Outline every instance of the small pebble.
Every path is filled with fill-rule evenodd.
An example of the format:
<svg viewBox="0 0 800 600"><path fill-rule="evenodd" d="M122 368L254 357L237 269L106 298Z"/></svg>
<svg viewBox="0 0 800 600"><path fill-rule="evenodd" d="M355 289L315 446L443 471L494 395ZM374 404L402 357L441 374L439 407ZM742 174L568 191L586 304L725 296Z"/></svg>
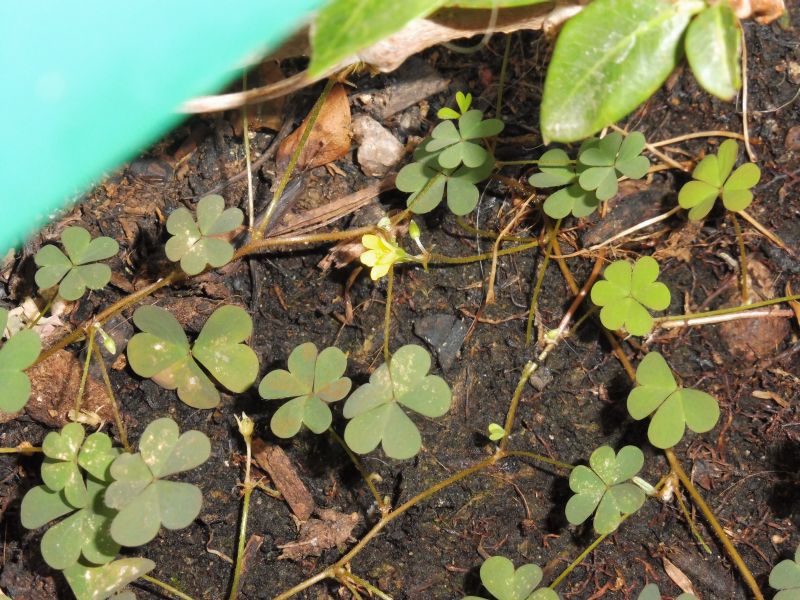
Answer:
<svg viewBox="0 0 800 600"><path fill-rule="evenodd" d="M785 147L787 151L796 151L800 150L800 125L798 125L790 128L786 136L785 141Z"/></svg>
<svg viewBox="0 0 800 600"><path fill-rule="evenodd" d="M362 170L367 176L382 177L401 160L405 152L404 147L394 136L394 135L374 119L366 115L359 115L353 121L353 134L355 139L360 145L357 152L357 158Z"/></svg>

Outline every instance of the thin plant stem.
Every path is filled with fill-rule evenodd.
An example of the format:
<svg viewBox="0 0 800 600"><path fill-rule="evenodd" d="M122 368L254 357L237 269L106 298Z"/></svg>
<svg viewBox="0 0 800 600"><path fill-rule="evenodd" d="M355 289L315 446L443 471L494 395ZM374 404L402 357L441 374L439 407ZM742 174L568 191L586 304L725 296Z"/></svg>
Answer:
<svg viewBox="0 0 800 600"><path fill-rule="evenodd" d="M523 369L511 400L504 427L504 435L499 444L499 450L505 452L513 425L516 412L524 388L531 376L538 366L536 362L532 360L527 363Z"/></svg>
<svg viewBox="0 0 800 600"><path fill-rule="evenodd" d="M666 449L665 454L671 467L709 524L726 551L729 557L737 567L743 579L753 593L756 600L764 600L764 597L755 579L728 536L716 518L713 512L708 506L682 467L679 460L671 449Z"/></svg>
<svg viewBox="0 0 800 600"><path fill-rule="evenodd" d="M695 520L689 512L682 497L680 490L676 490L675 496L681 511L687 521L691 532L703 550L710 555L713 553L701 535L695 524Z"/></svg>
<svg viewBox="0 0 800 600"><path fill-rule="evenodd" d="M229 600L234 600L238 597L239 584L243 569L246 544L247 523L249 514L250 500L253 491L256 487L251 480L250 474L251 472L252 450L251 442L252 440L252 421L243 413L242 420L236 419L239 426L240 433L245 442L246 448L246 454L245 475L243 485L244 490L243 495L243 503L238 538L236 560L229 598ZM246 429L246 423L250 423L250 430Z"/></svg>
<svg viewBox="0 0 800 600"><path fill-rule="evenodd" d="M536 197L532 194L517 211L514 216L503 229L500 234L496 239L493 245L491 266L488 278L488 286L484 304L489 305L495 302L494 284L496 276L497 263L499 247L503 240L506 233L512 229L523 214L529 203Z"/></svg>
<svg viewBox="0 0 800 600"><path fill-rule="evenodd" d="M526 345L530 345L532 337L535 312L538 303L538 299L543 281L551 256L553 247L553 243L556 237L561 223L561 219L559 219L551 231L547 248L545 252L543 261L538 273L537 279L534 288L531 299L526 329Z"/></svg>
<svg viewBox="0 0 800 600"><path fill-rule="evenodd" d="M744 140L744 135L735 132L720 130L713 130L709 131L704 131L685 134L664 140L650 143L654 147L660 147L674 144L693 139L712 137L723 137L741 140Z"/></svg>
<svg viewBox="0 0 800 600"><path fill-rule="evenodd" d="M126 431L113 390L108 374L104 360L95 340L92 338L90 343L94 348L95 359L100 369L101 373L113 411L115 422L117 427L121 442L126 452L130 453L132 451L128 441Z"/></svg>
<svg viewBox="0 0 800 600"><path fill-rule="evenodd" d="M350 572L348 572L343 576L353 581L357 585L366 589L370 594L378 597L382 600L393 600L390 596L386 594L381 590L367 581Z"/></svg>
<svg viewBox="0 0 800 600"><path fill-rule="evenodd" d="M730 307L697 313L691 313L661 317L655 319L655 323L658 325L662 323L674 321L686 321L706 317L711 317L719 315L727 315L739 313L759 308L796 300L800 300L800 294L795 294L766 300L759 302L734 307Z"/></svg>
<svg viewBox="0 0 800 600"><path fill-rule="evenodd" d="M388 511L391 508L385 504L362 461L356 456L346 443L332 427L327 430L331 436L344 450L355 466L361 475L373 496L376 503L382 514Z"/></svg>
<svg viewBox="0 0 800 600"><path fill-rule="evenodd" d="M76 417L80 414L83 398L88 377L89 367L94 347L94 340L97 329L90 325L89 338L87 346L87 353L80 382L79 388L75 403L75 413Z"/></svg>
<svg viewBox="0 0 800 600"><path fill-rule="evenodd" d="M742 210L737 213L752 225L757 230L775 244L791 255L796 257L796 251L791 247L786 245L786 244L779 236L768 229L758 221L745 210Z"/></svg>
<svg viewBox="0 0 800 600"><path fill-rule="evenodd" d="M615 528L614 532L606 533L601 535L597 538L563 570L549 586L550 589L554 589L597 547L600 543L617 530ZM630 515L624 515L621 520L623 521Z"/></svg>
<svg viewBox="0 0 800 600"><path fill-rule="evenodd" d="M765 318L790 318L796 315L792 309L783 309L771 308L773 309L753 310L738 313L705 317L692 318L680 321L667 321L659 324L660 327L666 329L707 325L738 320L745 320Z"/></svg>
<svg viewBox="0 0 800 600"><path fill-rule="evenodd" d="M353 600L364 600L354 585L349 578L345 576L341 576L336 579L349 590L351 594Z"/></svg>
<svg viewBox="0 0 800 600"><path fill-rule="evenodd" d="M748 304L748 291L746 250L741 228L734 212L729 212L730 218L733 224L738 244L738 247L740 255L740 282L741 288L742 304Z"/></svg>
<svg viewBox="0 0 800 600"><path fill-rule="evenodd" d="M29 323L26 329L33 329L37 325L41 318L45 315L52 305L57 295L53 295L46 303L45 305L33 321Z"/></svg>
<svg viewBox="0 0 800 600"><path fill-rule="evenodd" d="M0 454L12 454L16 453L23 454L29 454L38 453L42 452L42 448L28 445L24 442L16 447L0 447Z"/></svg>
<svg viewBox="0 0 800 600"><path fill-rule="evenodd" d="M249 128L248 117L249 107L245 105L241 108L242 116L243 143L245 153L247 186L248 190L248 228L252 231L254 224L254 198L251 165L251 153L249 135ZM246 92L247 86L247 72L245 68L242 78L242 87Z"/></svg>
<svg viewBox="0 0 800 600"><path fill-rule="evenodd" d="M485 253L461 257L451 257L431 252L428 264L432 265L441 264L466 264L490 259L496 254L493 252L487 252ZM498 250L496 256L504 256L527 250L539 246L538 240L526 244L522 244L511 247Z"/></svg>
<svg viewBox="0 0 800 600"><path fill-rule="evenodd" d="M505 47L501 67L498 85L498 89L495 114L495 118L501 118L503 99L504 92L507 76L508 66L510 55L512 35L507 33L505 43Z"/></svg>
<svg viewBox="0 0 800 600"><path fill-rule="evenodd" d="M271 220L273 214L292 175L301 154L306 145L323 106L334 85L336 82L336 78L329 78L321 94L316 101L309 113L305 127L296 147L290 158L289 162L275 191L263 219L258 227L253 233L254 237L258 238L262 237Z"/></svg>
<svg viewBox="0 0 800 600"><path fill-rule="evenodd" d="M183 600L194 600L191 596L187 595L171 585L148 575L142 575L140 579L161 588L174 596Z"/></svg>
<svg viewBox="0 0 800 600"><path fill-rule="evenodd" d="M617 240L627 236L649 226L667 219L678 212L683 209L679 206L677 206L667 212L643 221L623 231L616 234L610 238L600 243L590 247L587 251L595 251Z"/></svg>
<svg viewBox="0 0 800 600"><path fill-rule="evenodd" d="M231 262L246 256L269 250L281 248L308 246L312 244L350 240L377 231L374 225L349 230L307 235L278 237L255 240L251 241L237 250L233 257Z"/></svg>
<svg viewBox="0 0 800 600"><path fill-rule="evenodd" d="M394 265L391 265L388 270L387 294L386 299L384 323L384 332L383 347L384 361L388 364L391 358L391 354L389 348L389 342L391 326L391 314L394 279Z"/></svg>

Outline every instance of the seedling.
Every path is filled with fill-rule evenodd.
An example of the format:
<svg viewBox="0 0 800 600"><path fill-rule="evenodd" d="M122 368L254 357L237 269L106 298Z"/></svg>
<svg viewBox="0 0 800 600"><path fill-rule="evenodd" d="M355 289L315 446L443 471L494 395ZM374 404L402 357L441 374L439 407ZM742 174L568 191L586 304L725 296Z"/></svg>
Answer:
<svg viewBox="0 0 800 600"><path fill-rule="evenodd" d="M611 533L619 526L623 517L639 510L645 501L645 493L636 485L629 482L643 468L644 456L640 449L634 446L625 446L615 455L614 450L606 445L595 450L590 457L590 468L580 465L574 468L570 476L569 485L575 495L570 498L566 506L566 516L569 522L575 525L583 523L595 512L593 524L595 531L601 534Z"/></svg>
<svg viewBox="0 0 800 600"><path fill-rule="evenodd" d="M663 600L657 584L651 583L644 588L637 598L637 600ZM674 600L697 600L695 595L688 593L683 593Z"/></svg>
<svg viewBox="0 0 800 600"><path fill-rule="evenodd" d="M470 109L473 100L471 93L464 94L463 92L457 90L455 97L456 103L459 110L457 111L449 107L442 107L437 113L437 117L443 120L454 119L458 119Z"/></svg>
<svg viewBox="0 0 800 600"><path fill-rule="evenodd" d="M605 281L599 281L592 286L591 299L596 305L601 306L600 318L603 325L610 330L616 330L623 327L632 335L645 335L651 331L654 321L647 309L660 310L667 308L670 302L670 292L666 285L658 281L659 267L655 259L646 256L638 259L634 265L625 260L615 261L604 270Z"/></svg>
<svg viewBox="0 0 800 600"><path fill-rule="evenodd" d="M288 361L288 370L279 369L270 372L262 380L259 386L259 393L262 398L269 400L287 398L293 398L281 406L271 419L271 428L274 434L282 438L289 438L297 434L303 424L315 433L320 434L330 427L332 420L332 414L328 404L342 400L351 390L351 380L343 375L347 366L347 358L342 351L334 347L325 348L319 355L315 345L309 342L297 346L290 355Z"/></svg>
<svg viewBox="0 0 800 600"><path fill-rule="evenodd" d="M538 164L540 171L529 178L529 182L535 187L540 188L560 187L560 189L548 196L543 205L544 212L552 218L557 219L565 217L571 213L577 218L588 216L596 210L599 204L599 200L595 192L583 189L579 183L579 168L569 158L566 152L560 149L553 149L544 153L539 160Z"/></svg>
<svg viewBox="0 0 800 600"><path fill-rule="evenodd" d="M24 370L32 365L39 356L41 349L41 341L37 333L27 328L14 334L0 347L0 388L3 392L0 396L0 412L14 413L22 409L27 402L30 395L31 387L30 381ZM0 307L0 337L5 329L8 319L9 311Z"/></svg>
<svg viewBox="0 0 800 600"><path fill-rule="evenodd" d="M155 563L148 559L135 557L121 559L99 567L89 566L78 563L65 570L64 574L77 600L102 600L106 598L113 598L113 600L133 600L135 597L132 592L120 592L126 586L155 568Z"/></svg>
<svg viewBox="0 0 800 600"><path fill-rule="evenodd" d="M794 560L786 559L777 564L772 570L769 577L769 585L773 588L780 591L774 596L774 600L795 600L800 597L800 546L795 550Z"/></svg>
<svg viewBox="0 0 800 600"><path fill-rule="evenodd" d="M542 579L543 573L541 568L535 564L526 564L515 570L512 560L501 556L494 556L485 560L480 569L481 582L486 589L497 600L558 600L558 595L552 589L546 588L536 589ZM473 596L467 596L462 600L488 600L482 597Z"/></svg>
<svg viewBox="0 0 800 600"><path fill-rule="evenodd" d="M35 282L42 290L58 285L58 294L66 300L73 301L82 297L88 288L94 290L102 289L111 279L111 270L107 265L96 262L113 257L119 250L119 245L113 238L103 236L93 239L85 228L72 226L67 228L62 232L61 239L66 255L54 245L49 244L44 246L35 254L34 261L40 267L35 274Z"/></svg>
<svg viewBox="0 0 800 600"><path fill-rule="evenodd" d="M498 441L505 437L505 432L504 428L500 425L496 423L491 423L488 427L488 436L491 441Z"/></svg>
<svg viewBox="0 0 800 600"><path fill-rule="evenodd" d="M650 352L641 361L636 372L637 386L630 393L627 401L628 411L634 419L640 420L652 414L647 436L653 445L661 449L674 447L682 438L686 427L697 433L703 433L712 429L717 423L720 413L718 402L713 396L698 390L679 387L665 359L657 352Z"/></svg>
<svg viewBox="0 0 800 600"><path fill-rule="evenodd" d="M646 174L650 166L649 160L640 154L645 146L645 137L639 132L632 132L623 139L620 133L613 132L598 140L593 140L581 150L578 161L587 168L580 173L579 184L585 190L593 190L599 200L606 200L614 196L618 190L618 177L625 176L631 179L640 179Z"/></svg>
<svg viewBox="0 0 800 600"><path fill-rule="evenodd" d="M425 150L431 153L442 151L437 160L440 166L446 169L454 169L462 164L470 168L476 168L484 165L491 156L483 146L473 141L494 136L501 132L504 127L503 122L498 119L483 119L484 113L478 109L469 110L458 118L458 127L450 120L446 120L437 125L431 133L431 138L425 145Z"/></svg>
<svg viewBox="0 0 800 600"><path fill-rule="evenodd" d="M140 376L150 378L166 389L177 389L179 398L188 405L197 408L212 408L218 405L220 400L219 393L212 382L198 364L202 364L221 385L233 392L244 392L255 380L258 373L258 360L253 350L242 343L252 334L252 320L245 310L236 306L223 306L214 311L204 325L193 346L189 342L180 324L167 310L156 306L141 306L133 315L134 324L143 332L132 336L127 349L129 362L133 370Z"/></svg>
<svg viewBox="0 0 800 600"><path fill-rule="evenodd" d="M167 241L165 249L167 257L174 262L180 261L181 269L189 275L195 275L201 272L209 265L214 268L223 266L232 260L234 249L231 243L222 237L236 229L243 223L244 215L239 208L225 208L224 199L218 195L209 195L200 199L196 207L197 221L187 208L181 207L172 212L167 221L167 231L173 236Z"/></svg>
<svg viewBox="0 0 800 600"><path fill-rule="evenodd" d="M427 374L431 365L430 354L423 348L416 345L406 345L397 350L388 364L384 363L371 375L369 382L356 389L346 401L343 412L346 419L351 419L345 430L345 439L349 447L356 453L365 454L373 450L381 443L386 456L397 459L407 459L417 454L421 447L421 436L417 427L404 411L402 406L428 417L439 417L447 412L451 403L451 394L448 384L440 377Z"/></svg>
<svg viewBox="0 0 800 600"><path fill-rule="evenodd" d="M34 487L24 497L21 509L22 525L29 529L38 528L55 519L67 515L71 515L47 530L41 541L41 555L51 567L62 570L73 566L82 558L94 565L102 565L114 559L121 547L111 537L109 531L111 520L116 512L103 504L103 494L110 482L109 467L114 458L119 455L119 450L112 447L111 439L104 433L94 433L84 440L84 431L81 425L70 422L59 432L51 432L45 437L43 448L46 458L42 468L42 478L45 485ZM85 482L82 471L88 473Z"/></svg>
<svg viewBox="0 0 800 600"><path fill-rule="evenodd" d="M206 461L210 455L210 442L207 436L201 432L193 430L180 434L177 424L170 418L161 418L149 424L140 438L138 453L119 455L110 466L110 473L114 480L105 493L105 504L119 511L111 523L110 534L117 543L127 546L137 546L145 544L155 537L162 525L168 529L179 529L188 526L199 514L202 503L202 494L198 487L188 483L169 481L164 478L193 469Z"/></svg>
<svg viewBox="0 0 800 600"><path fill-rule="evenodd" d="M752 203L753 194L750 188L756 185L760 179L760 170L758 166L749 162L742 165L732 172L738 153L738 143L729 139L721 144L717 155L710 154L698 163L692 174L694 180L687 183L680 189L678 201L681 207L689 210L688 217L693 220L703 219L712 209L717 198L721 196L724 207L731 211L742 211Z"/></svg>
<svg viewBox="0 0 800 600"><path fill-rule="evenodd" d="M371 280L375 281L385 276L393 265L398 263L405 262L411 259L410 255L393 240L386 239L383 235L365 234L362 238L362 244L366 249L360 256L361 263L371 268L370 273Z"/></svg>

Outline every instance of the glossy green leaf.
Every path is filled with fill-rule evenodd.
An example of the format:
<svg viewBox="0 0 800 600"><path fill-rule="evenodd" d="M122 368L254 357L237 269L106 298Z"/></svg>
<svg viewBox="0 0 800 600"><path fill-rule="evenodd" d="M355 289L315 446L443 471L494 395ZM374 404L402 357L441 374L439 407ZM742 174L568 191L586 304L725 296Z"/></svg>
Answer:
<svg viewBox="0 0 800 600"><path fill-rule="evenodd" d="M575 494L568 501L565 512L569 522L576 525L584 522L594 511L595 515L593 523L595 531L599 533L610 533L617 528L623 516L635 512L643 505L645 498L644 492L637 486L627 482L639 472L643 465L644 457L641 450L633 446L625 446L616 455L611 447L603 446L594 451L590 458L590 467L580 466L575 467L570 476L569 486Z"/></svg>
<svg viewBox="0 0 800 600"><path fill-rule="evenodd" d="M648 430L648 438L653 445L660 448L672 448L682 439L686 427L697 433L703 433L712 429L718 421L720 412L717 400L712 396L699 390L680 388L677 384L668 365L662 356L656 352L649 352L638 366L636 374L637 385L630 393L627 401L628 411L634 419L640 420L652 414L652 418Z"/></svg>
<svg viewBox="0 0 800 600"><path fill-rule="evenodd" d="M198 515L202 505L202 494L196 486L188 483L167 481L162 478L195 468L207 460L210 455L210 442L205 434L194 430L179 434L178 426L172 419L164 418L151 422L141 436L139 454L122 454L111 464L110 473L114 480L105 493L105 502L109 507L119 510L110 525L110 534L114 541L125 546L136 546L145 544L155 537L162 526L171 529L178 529L188 526Z"/></svg>
<svg viewBox="0 0 800 600"><path fill-rule="evenodd" d="M432 362L427 350L415 345L406 345L396 351L389 365L383 363L372 375L369 382L355 390L346 401L344 408L344 417L350 420L345 430L345 440L352 450L360 454L368 453L380 444L388 457L399 459L410 458L419 452L421 445L421 436L416 426L401 408L405 407L431 418L441 416L450 408L451 392L446 382L440 377L427 374Z"/></svg>
<svg viewBox="0 0 800 600"><path fill-rule="evenodd" d="M623 327L632 335L645 335L651 331L654 319L646 309L662 310L668 307L670 300L670 291L663 283L656 281L659 273L658 264L652 257L640 257L633 266L626 260L616 261L606 268L603 275L605 279L594 284L591 291L591 299L598 306L602 307L600 315L601 321L606 328L613 330Z"/></svg>
<svg viewBox="0 0 800 600"><path fill-rule="evenodd" d="M64 570L64 575L77 600L105 600L154 568L156 563L148 559L138 558L124 558L99 567L92 567L78 563Z"/></svg>
<svg viewBox="0 0 800 600"><path fill-rule="evenodd" d="M631 112L659 88L680 60L682 36L694 10L699 8L693 3L673 3L666 0L595 0L565 24L558 38L546 77L541 108L541 131L546 140L570 142L586 138Z"/></svg>
<svg viewBox="0 0 800 600"><path fill-rule="evenodd" d="M741 87L741 71L739 61L741 50L741 36L737 19L730 5L726 2L720 2L706 8L694 18L687 29L685 47L688 61L696 78L702 87L712 94L724 100L731 100Z"/></svg>
<svg viewBox="0 0 800 600"><path fill-rule="evenodd" d="M182 270L189 275L195 275L203 271L208 266L218 268L230 262L234 253L233 245L225 239L217 237L230 233L242 224L244 216L239 208L225 208L224 199L218 195L209 195L200 199L197 205L197 222L188 209L182 207L175 210L167 220L167 231L172 235L165 247L166 256L173 262L180 262Z"/></svg>
<svg viewBox="0 0 800 600"><path fill-rule="evenodd" d="M28 401L31 390L30 380L23 370L31 366L37 359L41 351L41 341L39 336L35 331L25 329L16 333L0 347L0 389L4 390L0 398L0 412L14 413L22 409ZM5 322L0 330L0 337L5 326ZM4 311L6 321L8 313Z"/></svg>
<svg viewBox="0 0 800 600"><path fill-rule="evenodd" d="M317 13L311 40L312 52L309 73L312 77L326 72L359 51L403 28L404 25L413 19L423 17L433 12L443 4L444 0L408 0L388 4L382 0L333 0Z"/></svg>
<svg viewBox="0 0 800 600"><path fill-rule="evenodd" d="M59 284L59 295L66 300L76 300L83 296L87 288L94 290L101 289L107 284L111 277L111 269L106 265L96 263L111 257L119 251L118 243L111 238L103 236L93 239L87 230L81 227L68 227L62 232L61 241L66 251L66 255L53 245L43 246L33 259L39 268L35 276L36 283L42 290Z"/></svg>

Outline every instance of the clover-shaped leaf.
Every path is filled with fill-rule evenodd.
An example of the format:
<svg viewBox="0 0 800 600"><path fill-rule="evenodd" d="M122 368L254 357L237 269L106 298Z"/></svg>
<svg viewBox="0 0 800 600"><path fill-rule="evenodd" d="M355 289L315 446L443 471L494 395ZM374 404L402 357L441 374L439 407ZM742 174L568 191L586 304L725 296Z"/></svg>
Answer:
<svg viewBox="0 0 800 600"><path fill-rule="evenodd" d="M560 149L553 149L543 153L538 162L540 172L533 175L529 178L529 183L538 188L561 187L544 201L543 210L549 217L556 219L561 219L571 213L578 218L588 216L596 210L600 202L594 191L583 189L578 182L579 173L565 151Z"/></svg>
<svg viewBox="0 0 800 600"><path fill-rule="evenodd" d="M657 261L651 257L646 256L638 259L634 265L625 260L616 261L609 265L603 273L605 280L596 282L591 289L591 300L601 308L600 318L602 323L608 330L616 330L623 327L632 335L645 335L650 332L653 326L653 318L647 309L656 310L664 310L670 304L670 292L666 285L656 280L659 273L659 267Z"/></svg>
<svg viewBox="0 0 800 600"><path fill-rule="evenodd" d="M536 590L543 576L542 570L537 564L527 564L515 569L512 561L502 556L494 556L485 560L480 569L480 575L483 586L498 600L558 600L558 596L552 589L544 588ZM467 596L462 600L487 600L476 596Z"/></svg>
<svg viewBox="0 0 800 600"><path fill-rule="evenodd" d="M645 586L637 598L637 600L661 600L662 597L657 584L652 583ZM688 593L683 593L674 600L697 600L695 595Z"/></svg>
<svg viewBox="0 0 800 600"><path fill-rule="evenodd" d="M78 454L84 439L85 433L83 426L77 423L69 423L62 428L61 432L51 432L44 438L42 449L45 456L41 471L42 479L45 485L52 491L64 491L66 500L75 508L83 508L88 502L88 496L85 484L78 465Z"/></svg>
<svg viewBox="0 0 800 600"><path fill-rule="evenodd" d="M780 591L774 596L774 600L795 600L800 597L800 546L795 550L794 560L786 559L777 564L772 570L769 577L769 586Z"/></svg>
<svg viewBox="0 0 800 600"><path fill-rule="evenodd" d="M569 485L575 495L570 498L566 506L566 515L569 522L576 525L584 522L596 511L593 523L596 532L603 534L615 531L624 516L635 512L644 504L645 494L637 485L627 482L641 470L645 458L640 449L634 446L625 446L615 455L613 449L605 445L594 451L590 458L590 468L580 465L574 468L570 476Z"/></svg>
<svg viewBox="0 0 800 600"><path fill-rule="evenodd" d="M0 389L4 390L0 398L0 412L15 413L24 407L30 395L31 387L30 380L23 370L31 366L37 359L41 350L41 341L38 334L31 330L26 329L18 332L9 338L0 349ZM8 318L8 310L0 308L0 337L5 329Z"/></svg>
<svg viewBox="0 0 800 600"><path fill-rule="evenodd" d="M585 190L593 190L599 200L606 200L614 196L618 190L618 176L625 176L631 179L640 179L646 174L650 166L649 160L640 154L645 146L645 137L639 132L632 132L623 139L621 134L614 132L583 146L578 157L578 162L586 168L581 171L579 178L579 184Z"/></svg>
<svg viewBox="0 0 800 600"><path fill-rule="evenodd" d="M646 355L637 368L636 375L637 386L630 393L627 401L628 411L634 419L640 420L652 414L647 436L653 445L661 449L674 447L682 438L686 427L697 433L703 433L712 429L717 423L720 413L717 400L712 396L699 390L682 388L678 386L666 361L659 352L651 352Z"/></svg>
<svg viewBox="0 0 800 600"><path fill-rule="evenodd" d="M210 442L207 436L201 432L193 430L180 434L177 424L170 418L161 418L150 423L141 436L139 445L140 451L135 454L123 454L116 458L111 466L110 473L114 480L105 492L105 502L109 507L120 510L111 523L110 536L118 543L125 546L137 546L145 544L154 538L162 525L168 529L179 529L187 526L198 516L202 503L202 493L195 485L165 480L168 476L195 468L207 460L210 455Z"/></svg>
<svg viewBox="0 0 800 600"><path fill-rule="evenodd" d="M167 221L167 231L173 236L168 241L165 248L167 257L174 262L180 261L182 270L189 275L195 275L203 271L207 265L216 268L223 266L232 260L234 249L231 243L222 237L234 230L242 224L244 216L239 208L225 208L224 199L218 195L209 195L200 199L196 207L197 221L187 208L181 207L172 212Z"/></svg>
<svg viewBox="0 0 800 600"><path fill-rule="evenodd" d="M406 345L397 350L389 364L382 364L371 376L369 382L355 390L347 400L343 410L345 418L351 419L345 430L345 439L349 447L356 453L363 454L370 452L381 443L386 456L397 459L407 459L417 454L421 447L420 431L403 410L403 406L428 417L439 417L447 412L451 403L451 392L446 382L440 377L427 374L431 364L430 354L418 345Z"/></svg>
<svg viewBox="0 0 800 600"><path fill-rule="evenodd" d="M119 251L119 244L111 238L102 236L92 240L89 232L85 228L73 226L67 228L62 232L61 239L66 255L54 245L44 245L34 257L35 264L40 267L35 274L35 280L38 287L44 289L59 285L58 294L66 300L76 300L83 296L87 288L94 290L101 289L111 280L111 270L107 265L96 262L112 257Z"/></svg>
<svg viewBox="0 0 800 600"><path fill-rule="evenodd" d="M689 210L688 217L694 221L706 217L712 209L717 197L721 196L725 208L731 211L742 211L751 204L753 197L751 188L757 184L761 175L759 167L753 163L744 163L731 173L738 155L738 143L729 139L722 143L717 154L711 154L702 159L695 168L692 174L694 180L687 183L680 189L678 201L681 207Z"/></svg>
<svg viewBox="0 0 800 600"><path fill-rule="evenodd" d="M437 117L444 120L449 119L457 119L469 110L473 100L471 93L464 94L462 91L457 91L455 97L457 106L459 110L457 111L449 107L442 107L437 113Z"/></svg>
<svg viewBox="0 0 800 600"><path fill-rule="evenodd" d="M398 174L396 182L397 189L411 194L407 200L408 207L416 214L425 214L437 207L446 195L448 207L453 214L460 216L467 214L473 210L478 202L480 194L476 184L488 178L493 170L495 163L494 158L486 152L484 161L476 167L460 166L454 169L444 169L437 163L442 151L432 152L428 150L424 141L414 153L415 161L402 168Z"/></svg>
<svg viewBox="0 0 800 600"><path fill-rule="evenodd" d="M259 394L266 400L289 398L293 398L279 408L271 420L271 428L274 434L282 438L289 438L297 434L303 424L316 434L326 431L332 422L332 415L328 404L342 400L351 389L351 379L343 377L347 364L347 358L342 351L334 347L329 347L318 353L316 346L310 342L297 346L291 353L288 360L288 371L280 369L272 371L263 378L259 386Z"/></svg>
<svg viewBox="0 0 800 600"><path fill-rule="evenodd" d="M498 119L483 119L483 112L479 110L468 110L458 120L458 127L450 120L444 121L435 127L431 134L431 139L425 145L426 151L431 152L443 151L437 157L438 164L444 169L454 169L463 163L467 167L475 168L485 164L490 155L486 149L478 143L471 141L494 136L501 132L505 124Z"/></svg>
<svg viewBox="0 0 800 600"><path fill-rule="evenodd" d="M94 567L78 563L64 570L64 575L77 600L106 600L140 577L148 573L155 567L155 563L148 559L136 557L120 559L102 566Z"/></svg>
<svg viewBox="0 0 800 600"><path fill-rule="evenodd" d="M197 363L202 364L222 386L233 392L244 392L255 380L258 373L258 360L252 349L242 343L252 334L252 320L243 308L235 306L223 306L214 311L204 325L192 347L178 321L165 309L154 306L142 306L133 314L133 321L142 332L133 336L128 345L128 359L133 370L140 376L150 378L166 389L177 389L179 398L185 403L195 408L213 408L219 404L220 396L213 383Z"/></svg>

